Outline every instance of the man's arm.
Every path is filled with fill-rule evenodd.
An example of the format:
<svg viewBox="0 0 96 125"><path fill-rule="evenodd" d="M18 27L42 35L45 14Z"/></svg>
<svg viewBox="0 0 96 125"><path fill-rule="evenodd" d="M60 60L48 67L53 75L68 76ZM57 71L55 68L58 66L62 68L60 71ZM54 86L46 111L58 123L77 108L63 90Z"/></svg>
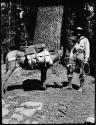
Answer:
<svg viewBox="0 0 96 125"><path fill-rule="evenodd" d="M69 64L71 64L73 59L73 57L74 53L73 55L74 48L75 47L73 47L70 53L69 58Z"/></svg>
<svg viewBox="0 0 96 125"><path fill-rule="evenodd" d="M90 46L89 41L86 37L85 42L85 62L87 62L90 56Z"/></svg>
<svg viewBox="0 0 96 125"><path fill-rule="evenodd" d="M74 52L75 54L77 50L76 49L78 45L77 43L76 43L71 50L69 57L69 61L70 59L69 63L73 60Z"/></svg>

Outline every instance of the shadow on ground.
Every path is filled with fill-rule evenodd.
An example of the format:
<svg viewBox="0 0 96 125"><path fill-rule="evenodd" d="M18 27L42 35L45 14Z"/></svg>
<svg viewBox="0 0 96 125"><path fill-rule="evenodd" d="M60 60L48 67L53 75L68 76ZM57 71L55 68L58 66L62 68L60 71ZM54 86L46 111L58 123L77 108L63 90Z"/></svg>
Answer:
<svg viewBox="0 0 96 125"><path fill-rule="evenodd" d="M8 92L9 91L17 89L23 89L25 91L38 90L46 90L42 87L43 83L39 80L35 79L26 79L28 80L24 80L22 85L16 85L8 86L7 90L8 88ZM60 83L63 85L59 85L58 83L54 82L54 85L46 85L47 88L60 88L67 87L68 86L68 82L66 81ZM77 90L79 89L79 86L78 86L74 84L73 83L72 87Z"/></svg>
<svg viewBox="0 0 96 125"><path fill-rule="evenodd" d="M75 84L72 84L72 88L75 88L73 89L78 90L79 88L79 86Z"/></svg>
<svg viewBox="0 0 96 125"><path fill-rule="evenodd" d="M43 86L42 88L43 83L39 80L35 79L26 79L28 80L24 80L22 85L16 85L8 86L7 90L9 91L17 89L23 89L25 91L38 90L44 90ZM63 85L61 86L57 85L59 84L54 83L54 85L46 85L47 88L51 87L54 88L59 88L63 87Z"/></svg>
<svg viewBox="0 0 96 125"><path fill-rule="evenodd" d="M43 90L42 84L43 85L41 81L36 79L26 79L28 80L24 80L22 84L23 85L13 85L8 87L8 91L18 89L23 89L25 91L38 90Z"/></svg>

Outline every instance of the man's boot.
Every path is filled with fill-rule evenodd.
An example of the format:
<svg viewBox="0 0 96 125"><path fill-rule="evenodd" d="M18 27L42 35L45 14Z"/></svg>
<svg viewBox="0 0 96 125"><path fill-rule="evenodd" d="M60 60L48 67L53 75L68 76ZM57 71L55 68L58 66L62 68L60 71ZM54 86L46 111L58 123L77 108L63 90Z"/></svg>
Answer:
<svg viewBox="0 0 96 125"><path fill-rule="evenodd" d="M84 78L80 78L80 86L78 90L77 91L81 93L82 93L83 89L83 87L85 79Z"/></svg>

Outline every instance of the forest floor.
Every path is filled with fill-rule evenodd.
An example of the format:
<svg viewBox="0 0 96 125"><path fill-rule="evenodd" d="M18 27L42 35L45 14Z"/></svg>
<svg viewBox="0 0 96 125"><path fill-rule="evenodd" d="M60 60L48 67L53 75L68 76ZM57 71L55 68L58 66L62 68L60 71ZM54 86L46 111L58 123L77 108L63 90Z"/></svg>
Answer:
<svg viewBox="0 0 96 125"><path fill-rule="evenodd" d="M85 82L83 89L83 92L81 93L77 91L77 87L79 86L79 81L78 74L74 74L74 77L72 83L74 84L73 89L68 89L66 88L68 84L67 81L67 74L66 68L59 64L57 64L50 68L47 72L47 78L46 80L47 88L46 90L42 90L40 82L41 74L39 70L29 70L31 71L26 70L26 71L19 68L13 72L8 81L8 90L6 95L6 99L2 99L2 123L7 124L48 124L73 123L84 123L86 118L90 116L94 116L95 110L95 78L91 76L90 75L86 77ZM2 77L2 84L5 76L5 65L2 65L1 69Z"/></svg>

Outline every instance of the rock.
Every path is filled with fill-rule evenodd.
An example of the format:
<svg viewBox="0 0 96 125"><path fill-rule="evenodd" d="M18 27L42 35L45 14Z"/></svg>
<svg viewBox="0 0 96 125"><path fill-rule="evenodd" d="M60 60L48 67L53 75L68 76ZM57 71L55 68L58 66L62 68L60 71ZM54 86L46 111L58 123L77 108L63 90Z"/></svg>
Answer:
<svg viewBox="0 0 96 125"><path fill-rule="evenodd" d="M42 103L40 102L36 102L30 101L28 102L22 103L21 106L26 106L24 105L29 106L37 106L35 107L39 106L42 107Z"/></svg>
<svg viewBox="0 0 96 125"><path fill-rule="evenodd" d="M41 110L42 109L42 105L38 107L37 110Z"/></svg>
<svg viewBox="0 0 96 125"><path fill-rule="evenodd" d="M26 120L25 122L24 120L24 124L30 124L30 120Z"/></svg>
<svg viewBox="0 0 96 125"><path fill-rule="evenodd" d="M38 122L37 121L33 121L32 124L38 124Z"/></svg>
<svg viewBox="0 0 96 125"><path fill-rule="evenodd" d="M21 106L31 107L37 109L37 110L41 110L42 109L42 105L44 105L40 102L34 102L31 101L23 103L22 102Z"/></svg>
<svg viewBox="0 0 96 125"><path fill-rule="evenodd" d="M23 120L23 115L14 114L10 117L13 118L14 118L18 120L19 121Z"/></svg>
<svg viewBox="0 0 96 125"><path fill-rule="evenodd" d="M24 110L24 107L19 107L21 108L17 108L16 107L15 112L20 112Z"/></svg>
<svg viewBox="0 0 96 125"><path fill-rule="evenodd" d="M24 107L19 107L21 108L17 108L16 107L15 112L20 112L18 113L22 114L26 116L30 116L33 115L36 111L36 109L24 109Z"/></svg>
<svg viewBox="0 0 96 125"><path fill-rule="evenodd" d="M11 105L9 104L7 104L3 107L6 108L7 108Z"/></svg>
<svg viewBox="0 0 96 125"><path fill-rule="evenodd" d="M8 109L4 108L2 110L2 117L5 117L3 116L8 115L9 111Z"/></svg>
<svg viewBox="0 0 96 125"><path fill-rule="evenodd" d="M85 121L85 123L95 123L95 118L93 117L88 117Z"/></svg>
<svg viewBox="0 0 96 125"><path fill-rule="evenodd" d="M32 116L36 111L36 109L23 109L20 113L26 116Z"/></svg>
<svg viewBox="0 0 96 125"><path fill-rule="evenodd" d="M2 124L8 124L10 120L11 119L3 119L2 122Z"/></svg>
<svg viewBox="0 0 96 125"><path fill-rule="evenodd" d="M18 123L17 119L11 119L9 122L9 124L18 124Z"/></svg>
<svg viewBox="0 0 96 125"><path fill-rule="evenodd" d="M2 105L5 105L5 102L2 98Z"/></svg>

